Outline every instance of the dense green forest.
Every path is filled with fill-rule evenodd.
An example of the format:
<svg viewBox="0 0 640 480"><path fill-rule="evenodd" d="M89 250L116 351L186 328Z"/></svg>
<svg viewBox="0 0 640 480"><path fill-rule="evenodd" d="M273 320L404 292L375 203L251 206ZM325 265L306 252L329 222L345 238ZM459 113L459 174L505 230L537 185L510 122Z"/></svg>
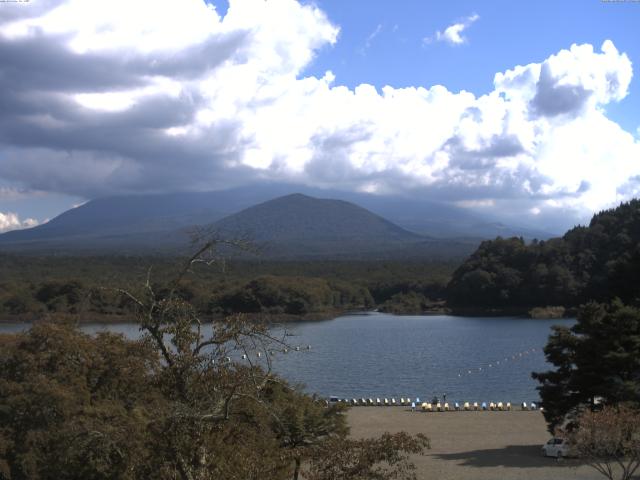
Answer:
<svg viewBox="0 0 640 480"><path fill-rule="evenodd" d="M578 226L568 231L563 237L526 244L522 238L498 239L483 242L475 253L455 271L447 289L446 296L448 304L453 307L522 308L550 305L574 307L591 300L606 301L616 297L628 303L638 303L640 295L640 200L636 199L595 215L588 226Z"/></svg>
<svg viewBox="0 0 640 480"><path fill-rule="evenodd" d="M217 316L234 312L274 314L284 318L295 316L321 317L355 309L371 309L379 306L382 310L421 312L438 301L442 301L447 282L457 265L453 263L421 262L338 262L221 261L211 266L195 265L193 273L181 284L180 295L206 314ZM110 256L77 258L69 256L47 257L0 255L0 319L32 318L46 314L77 314L82 319L123 320L130 316L130 305L118 290L131 288L143 284L148 276L161 294L162 280L168 278L183 259L164 257L142 257Z"/></svg>

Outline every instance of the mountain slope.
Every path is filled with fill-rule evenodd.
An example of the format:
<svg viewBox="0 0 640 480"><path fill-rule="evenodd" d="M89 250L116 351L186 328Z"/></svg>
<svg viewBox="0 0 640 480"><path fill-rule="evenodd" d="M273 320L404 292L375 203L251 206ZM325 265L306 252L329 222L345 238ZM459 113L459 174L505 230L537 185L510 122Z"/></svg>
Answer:
<svg viewBox="0 0 640 480"><path fill-rule="evenodd" d="M283 184L264 184L210 192L133 195L102 198L90 201L79 207L67 211L45 224L29 229L10 232L0 235L0 246L19 248L20 244L36 245L41 247L67 245L70 237L74 246L85 243L93 244L100 238L101 249L113 242L106 237L119 239L117 245L126 244L125 238L131 236L137 237L139 242L155 233L162 232L160 236L177 229L212 223L256 204L297 191L310 196L343 200L357 204L407 230L437 238L465 237L480 238L494 238L498 236L523 236L527 238L550 238L551 234L518 227L506 226L462 208L435 202L398 196L385 196L362 193L320 189Z"/></svg>
<svg viewBox="0 0 640 480"><path fill-rule="evenodd" d="M271 200L249 208L216 222L212 227L226 237L247 237L261 246L263 255L272 258L382 259L413 258L461 258L472 252L478 241L460 241L436 239L410 232L379 216L355 204L341 200L313 198L302 194L291 194Z"/></svg>
<svg viewBox="0 0 640 480"><path fill-rule="evenodd" d="M340 239L379 239L392 242L416 241L422 237L399 227L387 220L367 210L352 203L339 200L315 198L301 194L290 194L251 207L216 222L215 226L223 231L240 233L244 231L262 241L299 241Z"/></svg>
<svg viewBox="0 0 640 480"><path fill-rule="evenodd" d="M456 238L460 243L477 245L480 239L494 238L498 235L548 238L549 234L504 225L456 206L400 196L386 196L303 187L286 184L263 184L210 192L132 195L100 198L65 212L47 223L30 229L8 232L0 236L0 251L22 251L46 253L98 253L115 251L119 253L172 253L186 245L188 236L186 232L197 225L208 225L260 203L298 191L309 196L341 200L354 203L404 229L431 238L428 242L431 251L439 238L443 255L450 256L449 239ZM316 237L324 232L320 231L310 235ZM339 214L340 207L333 210Z"/></svg>
<svg viewBox="0 0 640 480"><path fill-rule="evenodd" d="M345 201L329 199L319 199L300 194L292 194L259 204L227 217L215 223L213 227L225 237L242 236L264 245L263 252L271 256L301 256L333 255L388 251L425 241L424 237L405 230L357 205Z"/></svg>

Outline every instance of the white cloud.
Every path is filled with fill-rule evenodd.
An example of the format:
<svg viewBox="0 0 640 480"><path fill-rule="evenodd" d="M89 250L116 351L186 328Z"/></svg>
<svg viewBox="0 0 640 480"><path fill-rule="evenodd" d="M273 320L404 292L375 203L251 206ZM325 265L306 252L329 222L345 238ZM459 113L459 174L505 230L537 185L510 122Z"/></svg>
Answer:
<svg viewBox="0 0 640 480"><path fill-rule="evenodd" d="M434 41L442 41L454 45L459 45L467 42L467 38L463 36L464 31L480 18L476 13L466 18L462 21L451 25L442 31L438 31L431 37L426 37L424 40L425 43L430 43Z"/></svg>
<svg viewBox="0 0 640 480"><path fill-rule="evenodd" d="M10 212L5 212L7 213L0 212L0 232L3 232L33 227L38 225L38 221L32 218L28 218L23 220L20 219L17 214Z"/></svg>
<svg viewBox="0 0 640 480"><path fill-rule="evenodd" d="M27 18L16 16L0 25L0 82L11 82L12 90L0 88L0 99L6 107L0 115L1 147L0 177L36 189L87 196L124 192L222 188L253 181L276 180L359 191L412 193L474 207L545 219L561 211L564 218L612 205L638 191L640 141L607 117L605 105L625 99L632 75L631 61L608 40L598 52L590 45L575 45L539 62L495 74L494 91L479 97L469 92L454 93L442 86L377 89L364 83L353 89L342 86L330 71L320 78L302 74L319 50L336 43L339 31L318 8L288 0L232 0L225 18L199 0L148 3L144 13L125 1L97 2L70 2ZM452 41L464 41L463 28L441 33ZM2 96L21 87L20 95ZM13 71L20 73L20 83L10 76ZM470 25L478 16L471 16L462 25Z"/></svg>

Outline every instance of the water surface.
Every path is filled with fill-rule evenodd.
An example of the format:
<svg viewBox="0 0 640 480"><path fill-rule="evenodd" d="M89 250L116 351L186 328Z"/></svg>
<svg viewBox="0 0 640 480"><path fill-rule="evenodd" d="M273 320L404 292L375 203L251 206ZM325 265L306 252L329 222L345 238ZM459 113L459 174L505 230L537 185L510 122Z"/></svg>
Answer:
<svg viewBox="0 0 640 480"><path fill-rule="evenodd" d="M509 401L516 403L538 399L537 382L531 379L531 372L549 369L542 352L553 324L572 325L576 320L540 320L506 317L401 316L373 313L361 315L349 315L326 321L288 324L286 328L291 334L290 343L301 346L301 350L277 355L274 361L275 369L291 382L305 384L307 390L324 396L355 397L419 397L423 400L446 394L448 401ZM140 335L137 324L87 324L81 328L91 333L107 329L134 338ZM24 324L0 324L0 331L19 331L29 327Z"/></svg>

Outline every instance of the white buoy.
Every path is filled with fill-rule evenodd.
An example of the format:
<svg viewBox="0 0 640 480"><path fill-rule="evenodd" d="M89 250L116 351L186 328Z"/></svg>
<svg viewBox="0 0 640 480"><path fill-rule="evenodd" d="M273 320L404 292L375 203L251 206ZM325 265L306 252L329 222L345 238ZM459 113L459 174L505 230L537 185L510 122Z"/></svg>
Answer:
<svg viewBox="0 0 640 480"><path fill-rule="evenodd" d="M262 355L262 353L261 352L257 352L257 356L259 359Z"/></svg>

